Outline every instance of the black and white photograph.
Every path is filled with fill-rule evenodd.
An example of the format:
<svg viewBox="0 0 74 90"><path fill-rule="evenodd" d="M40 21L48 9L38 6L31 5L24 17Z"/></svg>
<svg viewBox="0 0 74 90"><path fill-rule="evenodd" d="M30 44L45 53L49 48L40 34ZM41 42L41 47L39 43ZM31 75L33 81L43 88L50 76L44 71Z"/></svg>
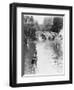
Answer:
<svg viewBox="0 0 74 90"><path fill-rule="evenodd" d="M43 75L63 75L64 73L64 65L63 50L64 46L63 48L63 38L64 24L63 26L64 19L64 15L60 15L60 17L57 13L57 15L52 14L44 16L45 15L32 15L24 14L23 12L22 17L22 31L21 29L22 35L22 66L21 64L22 68L22 76Z"/></svg>
<svg viewBox="0 0 74 90"><path fill-rule="evenodd" d="M10 86L13 87L32 86L48 85L61 84L71 84L72 82L72 7L70 6L66 6L50 5L32 4L12 3L14 4L10 4Z"/></svg>

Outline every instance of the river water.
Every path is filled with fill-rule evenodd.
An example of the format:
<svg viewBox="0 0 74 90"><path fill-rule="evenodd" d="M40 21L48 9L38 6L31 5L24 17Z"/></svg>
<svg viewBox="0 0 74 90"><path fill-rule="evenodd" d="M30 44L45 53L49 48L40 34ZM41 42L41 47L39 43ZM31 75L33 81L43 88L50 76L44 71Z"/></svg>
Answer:
<svg viewBox="0 0 74 90"><path fill-rule="evenodd" d="M57 63L55 63L55 59L53 57L57 56L56 55L56 54L53 49L52 47L53 41L45 40L47 41L41 42L36 43L37 57L37 69L36 74L41 75L55 75L64 74L64 72L63 68L64 70L63 65L63 60L59 59L58 61L60 62L60 65L57 65Z"/></svg>

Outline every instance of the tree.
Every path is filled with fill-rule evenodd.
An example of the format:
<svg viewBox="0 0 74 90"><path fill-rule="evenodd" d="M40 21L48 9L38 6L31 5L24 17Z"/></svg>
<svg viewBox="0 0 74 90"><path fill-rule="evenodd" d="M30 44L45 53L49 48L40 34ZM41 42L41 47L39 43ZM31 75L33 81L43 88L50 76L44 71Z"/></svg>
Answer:
<svg viewBox="0 0 74 90"><path fill-rule="evenodd" d="M29 17L31 16L26 16L24 20L25 24L24 22L24 35L26 39L29 39L33 41L36 39L36 35L35 34L38 27L38 26L37 22L34 21L33 16Z"/></svg>
<svg viewBox="0 0 74 90"><path fill-rule="evenodd" d="M54 17L53 21L53 25L52 26L51 31L58 33L59 33L63 26L63 18L58 17Z"/></svg>

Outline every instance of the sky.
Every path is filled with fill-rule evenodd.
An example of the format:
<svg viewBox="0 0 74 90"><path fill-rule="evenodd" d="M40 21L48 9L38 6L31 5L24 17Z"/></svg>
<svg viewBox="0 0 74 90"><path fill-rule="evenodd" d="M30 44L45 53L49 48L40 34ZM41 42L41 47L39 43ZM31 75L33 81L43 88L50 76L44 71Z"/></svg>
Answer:
<svg viewBox="0 0 74 90"><path fill-rule="evenodd" d="M44 16L44 15L27 15L27 14L26 15L24 14L24 16L33 16L34 20L37 21L39 24L43 24L44 21L44 18L50 18L50 21L53 22L53 19L54 17L57 17L57 16ZM59 17L59 16L58 16ZM60 17L61 17L61 16ZM52 20L51 20L52 19Z"/></svg>

